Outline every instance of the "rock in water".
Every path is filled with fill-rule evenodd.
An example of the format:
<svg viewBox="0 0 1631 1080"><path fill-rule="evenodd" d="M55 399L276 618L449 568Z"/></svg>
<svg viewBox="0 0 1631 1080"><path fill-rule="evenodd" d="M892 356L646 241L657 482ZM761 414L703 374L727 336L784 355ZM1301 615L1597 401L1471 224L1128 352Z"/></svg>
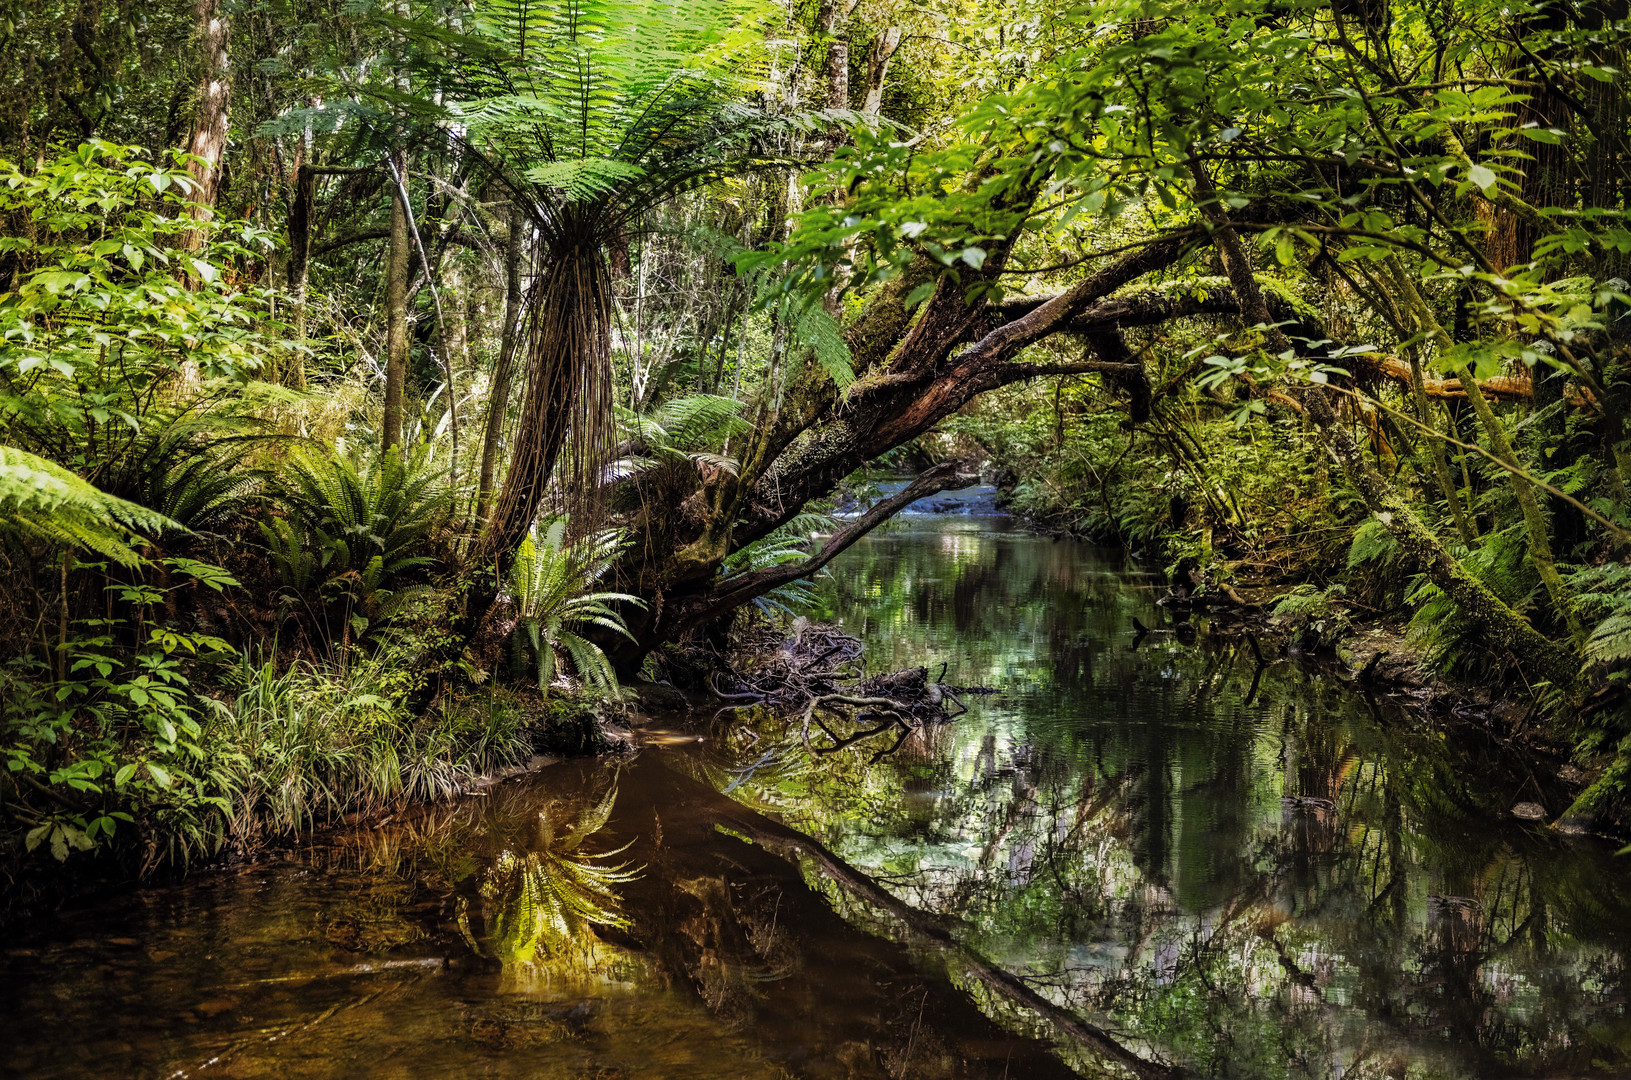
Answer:
<svg viewBox="0 0 1631 1080"><path fill-rule="evenodd" d="M1534 821L1540 821L1547 819L1547 813L1542 805L1532 802L1521 802L1512 807L1511 813L1520 819Z"/></svg>

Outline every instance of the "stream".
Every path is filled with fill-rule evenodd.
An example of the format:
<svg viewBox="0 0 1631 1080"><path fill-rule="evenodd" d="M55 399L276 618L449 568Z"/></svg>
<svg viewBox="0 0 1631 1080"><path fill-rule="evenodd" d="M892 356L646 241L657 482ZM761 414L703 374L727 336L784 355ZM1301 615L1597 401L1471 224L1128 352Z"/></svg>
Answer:
<svg viewBox="0 0 1631 1080"><path fill-rule="evenodd" d="M1559 811L1557 785L1468 724L1442 728L1307 665L1237 643L1132 635L1133 621L1165 625L1159 576L1105 549L1029 535L994 511L988 489L942 496L861 541L832 564L815 614L863 637L870 671L927 665L949 685L999 690L966 697L970 712L888 748L873 741L813 759L783 722L747 713L735 723L701 717L645 731L635 756L557 763L467 797L251 862L79 903L16 928L4 945L2 1077L66 1077L1019 1078L1134 1076L1126 1063L1003 991L994 971L1134 1053L1198 1076L1301 1078L1582 1077L1631 1075L1626 958L1631 949L1631 863L1601 839L1567 837L1510 814L1525 799Z"/></svg>

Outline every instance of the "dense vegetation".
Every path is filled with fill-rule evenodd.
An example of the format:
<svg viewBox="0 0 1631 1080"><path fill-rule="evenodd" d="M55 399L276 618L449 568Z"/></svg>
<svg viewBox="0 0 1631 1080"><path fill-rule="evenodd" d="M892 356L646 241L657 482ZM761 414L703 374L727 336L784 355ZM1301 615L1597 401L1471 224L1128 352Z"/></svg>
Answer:
<svg viewBox="0 0 1631 1080"><path fill-rule="evenodd" d="M1250 577L1296 588L1287 611L1349 601L1407 618L1431 665L1525 694L1596 779L1575 810L1617 814L1631 776L1631 473L1626 306L1631 304L1631 117L1623 71L1631 20L1613 3L1284 2L909 5L891 0L475 3L49 0L9 6L0 25L0 558L4 772L0 808L13 874L96 847L144 868L262 841L350 811L454 791L469 776L525 757L581 700L642 674L682 677L659 653L744 611L783 612L809 595L798 584L904 504L996 469L1018 508L1051 526L1129 545L1220 585ZM837 525L822 513L881 464L921 473L904 493Z"/></svg>

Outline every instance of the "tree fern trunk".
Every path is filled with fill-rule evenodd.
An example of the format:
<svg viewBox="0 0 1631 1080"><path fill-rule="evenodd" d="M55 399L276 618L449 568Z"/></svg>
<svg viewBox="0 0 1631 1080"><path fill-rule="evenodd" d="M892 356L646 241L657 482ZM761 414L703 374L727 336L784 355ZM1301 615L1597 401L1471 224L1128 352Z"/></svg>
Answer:
<svg viewBox="0 0 1631 1080"><path fill-rule="evenodd" d="M594 230L569 227L552 241L545 271L528 303L526 390L515 437L512 462L479 550L482 561L494 560L503 572L543 507L551 478L563 448L569 451L569 471L563 483L565 502L579 529L591 525L601 473L613 430L610 399L614 389L610 364L611 288L609 268Z"/></svg>

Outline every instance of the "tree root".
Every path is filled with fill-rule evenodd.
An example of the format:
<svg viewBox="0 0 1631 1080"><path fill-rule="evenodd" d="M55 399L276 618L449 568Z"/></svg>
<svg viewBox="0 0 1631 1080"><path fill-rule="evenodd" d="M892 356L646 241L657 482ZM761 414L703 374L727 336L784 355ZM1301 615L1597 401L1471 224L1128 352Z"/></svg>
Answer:
<svg viewBox="0 0 1631 1080"><path fill-rule="evenodd" d="M892 732L897 734L892 744L873 752L872 762L890 755L927 724L947 722L968 711L959 694L995 692L985 688L960 688L930 678L926 667L864 677L861 659L864 647L859 639L836 628L797 620L791 637L763 635L738 644L725 671L716 671L709 679L710 688L725 704L718 713L762 706L797 723L802 744L814 755L823 756Z"/></svg>

